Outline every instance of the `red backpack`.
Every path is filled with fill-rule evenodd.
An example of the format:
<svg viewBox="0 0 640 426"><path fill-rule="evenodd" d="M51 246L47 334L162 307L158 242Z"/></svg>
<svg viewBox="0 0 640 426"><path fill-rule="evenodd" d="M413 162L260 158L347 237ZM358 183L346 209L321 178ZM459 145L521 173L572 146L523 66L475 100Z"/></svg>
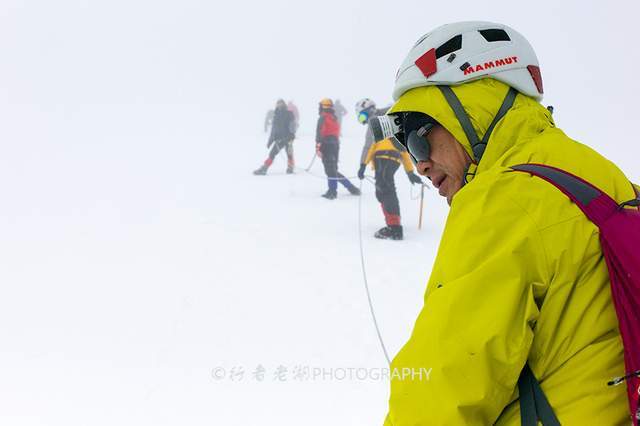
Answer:
<svg viewBox="0 0 640 426"><path fill-rule="evenodd" d="M340 125L337 119L333 113L329 112L322 112L323 122L322 126L320 130L320 136L324 138L331 136L337 137L336 138L340 136Z"/></svg>
<svg viewBox="0 0 640 426"><path fill-rule="evenodd" d="M560 169L540 164L523 164L511 167L515 171L526 172L545 180L555 186L573 201L599 229L601 246L608 268L610 279L612 296L618 319L624 349L625 375L610 381L609 385L617 385L626 381L629 406L634 425L639 425L640 415L639 405L640 385L640 195L635 187L636 198L619 205L609 196L584 180ZM518 384L520 391L521 417L523 425L537 425L537 421L541 420L545 426L559 424L537 381L526 365ZM637 209L624 208L628 206L637 207Z"/></svg>

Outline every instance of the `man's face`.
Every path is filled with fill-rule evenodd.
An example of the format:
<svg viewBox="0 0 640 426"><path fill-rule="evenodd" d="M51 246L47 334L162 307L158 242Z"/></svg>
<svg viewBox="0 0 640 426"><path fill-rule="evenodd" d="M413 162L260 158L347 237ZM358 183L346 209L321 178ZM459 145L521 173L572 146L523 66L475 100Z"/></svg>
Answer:
<svg viewBox="0 0 640 426"><path fill-rule="evenodd" d="M427 139L430 145L430 157L428 161L422 161L418 162L417 167L418 173L429 178L434 186L438 189L440 195L447 198L448 204L451 204L452 198L461 188L463 184L463 176L467 168L472 161L462 146L454 137L450 132L440 125L436 125L427 135Z"/></svg>

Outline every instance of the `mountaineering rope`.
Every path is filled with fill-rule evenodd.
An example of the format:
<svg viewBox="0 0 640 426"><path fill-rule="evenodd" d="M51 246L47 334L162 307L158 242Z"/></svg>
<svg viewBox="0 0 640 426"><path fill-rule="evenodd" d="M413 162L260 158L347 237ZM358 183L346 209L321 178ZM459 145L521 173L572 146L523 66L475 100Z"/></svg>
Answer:
<svg viewBox="0 0 640 426"><path fill-rule="evenodd" d="M358 208L358 217L359 239L360 252L362 272L369 306L373 321L383 352L389 366L391 363L389 356L382 338L376 318L373 306L367 279L364 257L362 235L362 197L359 197ZM362 191L362 179L359 186L360 191Z"/></svg>
<svg viewBox="0 0 640 426"><path fill-rule="evenodd" d="M323 176L317 175L305 169L300 168L296 166L295 165L294 170L303 172L308 174L313 177L324 180L332 180L351 179L355 179L359 177L357 176L348 176L332 178L325 176Z"/></svg>
<svg viewBox="0 0 640 426"><path fill-rule="evenodd" d="M374 309L373 305L366 272L362 235L362 197L359 197L358 206L358 221L359 243L361 266L363 276L363 280L367 297L369 307L374 325L383 353L388 365L390 365L391 361L389 356L380 331ZM303 169L295 166L295 170L302 171L313 177L321 179L335 180L344 179L342 178L330 178L313 174L309 170L313 164L315 157L314 155L308 169ZM375 181L368 176L365 176L367 180L375 186ZM359 189L362 193L362 184L363 180L360 180ZM355 179L357 176L347 177L347 179ZM414 199L412 195L410 199ZM425 183L424 186L428 186Z"/></svg>

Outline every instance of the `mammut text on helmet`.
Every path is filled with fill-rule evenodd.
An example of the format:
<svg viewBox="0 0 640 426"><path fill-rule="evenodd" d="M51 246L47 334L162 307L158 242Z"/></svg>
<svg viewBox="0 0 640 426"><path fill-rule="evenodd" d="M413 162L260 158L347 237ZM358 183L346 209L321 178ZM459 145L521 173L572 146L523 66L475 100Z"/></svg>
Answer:
<svg viewBox="0 0 640 426"><path fill-rule="evenodd" d="M513 63L518 63L518 56L512 56L510 57L504 58L493 61L488 61L483 64L479 64L474 66L470 65L463 70L465 75L466 75L492 68L504 66L509 65Z"/></svg>

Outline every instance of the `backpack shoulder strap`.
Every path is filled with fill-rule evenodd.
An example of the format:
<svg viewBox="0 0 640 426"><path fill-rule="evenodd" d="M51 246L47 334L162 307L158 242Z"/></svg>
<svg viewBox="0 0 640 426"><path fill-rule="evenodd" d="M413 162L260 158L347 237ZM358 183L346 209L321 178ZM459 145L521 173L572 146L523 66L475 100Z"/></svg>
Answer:
<svg viewBox="0 0 640 426"><path fill-rule="evenodd" d="M537 426L539 420L545 426L560 426L560 423L533 373L528 364L525 364L518 382L520 404L521 422L522 426Z"/></svg>
<svg viewBox="0 0 640 426"><path fill-rule="evenodd" d="M632 200L627 201L621 204L621 206L629 206L636 207L639 211L640 209L640 186L637 185L633 183L631 183L632 187L633 187L636 198Z"/></svg>
<svg viewBox="0 0 640 426"><path fill-rule="evenodd" d="M600 227L618 208L617 203L605 193L581 178L565 171L551 166L531 163L532 164L522 164L510 167L515 171L526 172L538 177L554 185L574 202L585 214L593 223Z"/></svg>
<svg viewBox="0 0 640 426"><path fill-rule="evenodd" d="M510 167L514 171L525 172L549 182L561 191L577 205L592 222L599 226L616 211L618 205L608 195L584 180L560 169L542 164L522 164ZM518 384L520 403L521 421L523 426L537 426L539 421L545 426L559 426L560 424L539 383L527 363L521 373Z"/></svg>

